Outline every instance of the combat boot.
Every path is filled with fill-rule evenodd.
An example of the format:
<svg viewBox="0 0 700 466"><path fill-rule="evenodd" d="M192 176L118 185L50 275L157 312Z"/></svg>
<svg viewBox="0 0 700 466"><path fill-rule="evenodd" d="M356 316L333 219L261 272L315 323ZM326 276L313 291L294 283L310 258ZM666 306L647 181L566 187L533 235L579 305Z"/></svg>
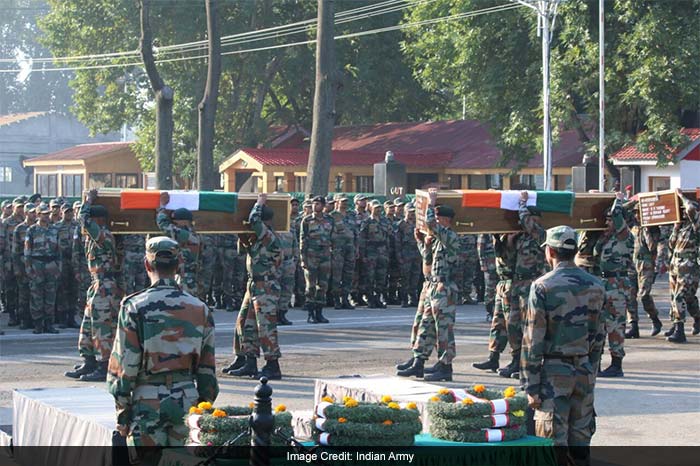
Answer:
<svg viewBox="0 0 700 466"><path fill-rule="evenodd" d="M445 381L452 381L453 370L451 364L445 364L438 361L436 370L433 372L424 376L424 381L428 382Z"/></svg>
<svg viewBox="0 0 700 466"><path fill-rule="evenodd" d="M424 369L424 373L427 374L431 374L437 371L441 366L440 362L438 360L433 366L427 367Z"/></svg>
<svg viewBox="0 0 700 466"><path fill-rule="evenodd" d="M282 380L282 374L279 365L278 359L273 360L268 360L265 365L261 369L259 375L261 377L265 377L269 380Z"/></svg>
<svg viewBox="0 0 700 466"><path fill-rule="evenodd" d="M403 370L398 370L396 375L402 377L409 377L414 376L421 379L424 375L424 360L419 358L415 358L412 365L408 368Z"/></svg>
<svg viewBox="0 0 700 466"><path fill-rule="evenodd" d="M401 293L401 306L402 308L406 308L411 307L411 305L409 301L409 297L407 293Z"/></svg>
<svg viewBox="0 0 700 466"><path fill-rule="evenodd" d="M34 327L33 323L29 320L22 320L19 329L22 330L26 330L33 329Z"/></svg>
<svg viewBox="0 0 700 466"><path fill-rule="evenodd" d="M243 355L236 355L236 357L234 361L228 366L222 369L222 373L227 374L231 371L239 369L245 365L246 357Z"/></svg>
<svg viewBox="0 0 700 466"><path fill-rule="evenodd" d="M278 325L286 326L290 325L294 324L286 318L287 310L278 310Z"/></svg>
<svg viewBox="0 0 700 466"><path fill-rule="evenodd" d="M403 363L398 364L395 366L397 370L405 370L409 368L413 365L413 364L416 358L412 357Z"/></svg>
<svg viewBox="0 0 700 466"><path fill-rule="evenodd" d="M338 310L342 310L343 308L342 300L341 299L339 295L336 295L334 298L333 303L334 309Z"/></svg>
<svg viewBox="0 0 700 466"><path fill-rule="evenodd" d="M695 318L692 331L692 335L694 336L700 334L700 319L696 318Z"/></svg>
<svg viewBox="0 0 700 466"><path fill-rule="evenodd" d="M34 321L34 330L31 332L34 334L42 334L44 329L44 322L42 319L38 319Z"/></svg>
<svg viewBox="0 0 700 466"><path fill-rule="evenodd" d="M381 298L381 294L379 293L377 293L373 296L375 296L376 306L379 309L386 309L387 305Z"/></svg>
<svg viewBox="0 0 700 466"><path fill-rule="evenodd" d="M246 359L244 365L237 369L229 371L228 374L232 376L241 377L256 377L258 373L257 366L257 357L250 355L246 355Z"/></svg>
<svg viewBox="0 0 700 466"><path fill-rule="evenodd" d="M304 308L305 300L305 296L302 294L295 294L294 296L294 300L295 308Z"/></svg>
<svg viewBox="0 0 700 466"><path fill-rule="evenodd" d="M625 338L628 339L635 339L640 337L638 323L633 321L634 322L630 322L630 326L628 330L625 333Z"/></svg>
<svg viewBox="0 0 700 466"><path fill-rule="evenodd" d="M326 324L324 323L329 323L329 320L324 317L322 313L323 311L323 306L317 303L316 308L315 315L317 323Z"/></svg>
<svg viewBox="0 0 700 466"><path fill-rule="evenodd" d="M677 324L674 322L671 327L668 331L664 332L664 336L667 337L668 337L674 334L675 332L675 328Z"/></svg>
<svg viewBox="0 0 700 466"><path fill-rule="evenodd" d="M59 332L60 331L53 327L52 322L50 319L44 320L43 331L42 333L51 334L58 334Z"/></svg>
<svg viewBox="0 0 700 466"><path fill-rule="evenodd" d="M661 332L662 327L662 323L659 319L658 317L653 317L651 318L653 326L650 336L654 336Z"/></svg>
<svg viewBox="0 0 700 466"><path fill-rule="evenodd" d="M511 378L514 373L519 372L520 360L520 352L518 352L513 355L512 360L508 365L503 368L498 369L499 376L506 378Z"/></svg>
<svg viewBox="0 0 700 466"><path fill-rule="evenodd" d="M307 323L310 323L315 324L319 323L316 317L316 313L315 309L314 304L310 303L306 303L304 306L304 310L308 311Z"/></svg>
<svg viewBox="0 0 700 466"><path fill-rule="evenodd" d="M499 366L499 358L500 354L497 352L491 351L488 358L486 361L479 363L472 363L472 367L482 370L490 370L495 373Z"/></svg>
<svg viewBox="0 0 700 466"><path fill-rule="evenodd" d="M68 371L64 373L65 376L71 378L75 379L79 379L82 375L86 375L91 373L97 368L97 364L95 356L86 356L82 364L75 367L73 371Z"/></svg>
<svg viewBox="0 0 700 466"><path fill-rule="evenodd" d="M100 361L96 366L95 370L87 374L84 374L79 377L79 381L92 382L102 382L106 381L108 361Z"/></svg>
<svg viewBox="0 0 700 466"><path fill-rule="evenodd" d="M598 373L598 377L610 378L611 377L623 377L624 375L622 368L622 358L617 357L612 355L612 360L610 366L604 370Z"/></svg>
<svg viewBox="0 0 700 466"><path fill-rule="evenodd" d="M666 338L667 341L674 343L685 343L687 340L684 331L684 322L678 322L675 326L675 330L673 334Z"/></svg>
<svg viewBox="0 0 700 466"><path fill-rule="evenodd" d="M347 295L343 295L342 299L342 303L343 309L352 310L356 309L355 308L350 302L348 299Z"/></svg>
<svg viewBox="0 0 700 466"><path fill-rule="evenodd" d="M486 309L486 320L487 322L491 322L493 318L493 316L495 304L494 302L490 302L485 305Z"/></svg>

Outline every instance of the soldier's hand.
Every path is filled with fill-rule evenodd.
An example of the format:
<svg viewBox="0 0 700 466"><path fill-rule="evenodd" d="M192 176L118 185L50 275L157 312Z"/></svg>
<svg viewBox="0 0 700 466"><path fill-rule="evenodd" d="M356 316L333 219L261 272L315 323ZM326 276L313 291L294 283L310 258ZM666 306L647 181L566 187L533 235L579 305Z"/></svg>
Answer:
<svg viewBox="0 0 700 466"><path fill-rule="evenodd" d="M119 425L119 423L116 427L117 430L122 437L127 437L129 433L129 427L125 425Z"/></svg>
<svg viewBox="0 0 700 466"><path fill-rule="evenodd" d="M425 235L423 232L416 228L415 230L414 228L414 239L416 239L416 241L421 242L425 239Z"/></svg>
<svg viewBox="0 0 700 466"><path fill-rule="evenodd" d="M681 189L680 188L676 188L675 192L679 197L683 197L683 193Z"/></svg>
<svg viewBox="0 0 700 466"><path fill-rule="evenodd" d="M541 405L541 401L538 395L531 395L527 394L528 402L528 406L533 409L539 409Z"/></svg>
<svg viewBox="0 0 700 466"><path fill-rule="evenodd" d="M259 193L257 199L257 203L260 205L265 205L267 200L267 194L265 193Z"/></svg>
<svg viewBox="0 0 700 466"><path fill-rule="evenodd" d="M428 193L430 204L432 206L436 205L438 194L438 192L436 188L429 188Z"/></svg>
<svg viewBox="0 0 700 466"><path fill-rule="evenodd" d="M93 203L96 199L98 195L98 193L97 189L90 189L87 194L86 199L89 203Z"/></svg>
<svg viewBox="0 0 700 466"><path fill-rule="evenodd" d="M528 191L524 190L520 192L520 200L526 203L529 197Z"/></svg>
<svg viewBox="0 0 700 466"><path fill-rule="evenodd" d="M616 195L616 199L622 201L626 198L625 197L624 193L620 192L617 192Z"/></svg>
<svg viewBox="0 0 700 466"><path fill-rule="evenodd" d="M170 200L169 193L165 192L162 192L160 195L160 204L162 207L166 206L169 202Z"/></svg>

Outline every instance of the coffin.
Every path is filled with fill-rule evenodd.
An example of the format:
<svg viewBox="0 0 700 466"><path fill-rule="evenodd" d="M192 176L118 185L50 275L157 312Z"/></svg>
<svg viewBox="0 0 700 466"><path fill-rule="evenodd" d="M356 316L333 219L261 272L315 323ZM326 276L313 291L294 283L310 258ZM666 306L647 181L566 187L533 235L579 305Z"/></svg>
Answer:
<svg viewBox="0 0 700 466"><path fill-rule="evenodd" d="M105 206L109 212L108 225L111 232L115 234L156 234L160 233L155 221L156 213L154 209L137 209L121 210L121 192L126 191L138 192L139 190L104 189L98 191L98 197L95 203ZM194 226L197 232L207 234L240 233L247 233L251 231L247 222L249 214L257 199L257 193L239 193L236 212L193 211ZM273 228L277 231L289 231L290 225L290 202L291 196L287 194L267 194L267 205L274 209Z"/></svg>
<svg viewBox="0 0 700 466"><path fill-rule="evenodd" d="M453 230L459 234L500 233L516 232L521 230L518 219L518 211L491 207L463 207L463 196L484 192L477 190L445 190L438 192L438 204L447 204L455 209L456 215L453 221ZM605 230L605 218L604 211L611 206L615 198L615 193L576 193L573 202L571 213L547 212L542 212L541 223L544 228L548 228L560 225L567 225L577 230ZM425 213L429 200L427 191L416 190L416 219L417 227L422 231L427 231L424 221Z"/></svg>

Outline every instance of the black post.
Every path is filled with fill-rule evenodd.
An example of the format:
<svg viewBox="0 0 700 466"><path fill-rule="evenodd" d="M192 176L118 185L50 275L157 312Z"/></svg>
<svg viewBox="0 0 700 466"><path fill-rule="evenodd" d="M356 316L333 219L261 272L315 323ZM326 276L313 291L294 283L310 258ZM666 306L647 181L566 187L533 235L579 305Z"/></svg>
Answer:
<svg viewBox="0 0 700 466"><path fill-rule="evenodd" d="M250 419L250 424L252 428L250 466L268 466L270 463L270 451L269 453L270 440L273 429L274 423L271 406L271 397L273 390L268 384L268 379L265 377L261 377L260 382L255 389L255 398L253 412Z"/></svg>

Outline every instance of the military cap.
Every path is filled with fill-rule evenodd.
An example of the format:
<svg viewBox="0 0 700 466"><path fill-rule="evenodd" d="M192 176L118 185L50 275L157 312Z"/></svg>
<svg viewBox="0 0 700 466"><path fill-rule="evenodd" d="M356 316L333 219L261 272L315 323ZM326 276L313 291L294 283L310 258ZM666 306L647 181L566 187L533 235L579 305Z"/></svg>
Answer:
<svg viewBox="0 0 700 466"><path fill-rule="evenodd" d="M61 212L72 211L73 211L74 208L73 207L70 203L63 203L60 208Z"/></svg>
<svg viewBox="0 0 700 466"><path fill-rule="evenodd" d="M29 212L36 209L36 204L35 204L32 202L28 202L24 204L25 211L28 212Z"/></svg>
<svg viewBox="0 0 700 466"><path fill-rule="evenodd" d="M403 200L404 199L399 197L399 198L394 199L393 203L398 207L399 206L406 205L406 202Z"/></svg>
<svg viewBox="0 0 700 466"><path fill-rule="evenodd" d="M327 204L333 204L335 203L335 199L334 196L329 196L331 195L327 196L326 201Z"/></svg>
<svg viewBox="0 0 700 466"><path fill-rule="evenodd" d="M108 212L106 208L104 206L100 205L91 205L90 208L90 217L95 218L103 218L108 216Z"/></svg>
<svg viewBox="0 0 700 466"><path fill-rule="evenodd" d="M31 195L28 199L29 202L36 203L40 200L42 196L38 193L34 193L36 194Z"/></svg>
<svg viewBox="0 0 700 466"><path fill-rule="evenodd" d="M58 198L54 198L56 199L52 199L49 203L49 206L50 208L59 207L61 206L62 202L60 202Z"/></svg>
<svg viewBox="0 0 700 466"><path fill-rule="evenodd" d="M378 207L382 207L382 205L379 200L373 199L369 204L370 208L373 209Z"/></svg>
<svg viewBox="0 0 700 466"><path fill-rule="evenodd" d="M163 236L156 236L148 240L146 244L146 258L151 262L161 262L166 264L170 264L177 260L180 250L178 243L169 237Z"/></svg>
<svg viewBox="0 0 700 466"><path fill-rule="evenodd" d="M393 201L389 200L388 200L383 203L384 207L390 207L394 206Z"/></svg>
<svg viewBox="0 0 700 466"><path fill-rule="evenodd" d="M0 205L1 208L3 209L11 205L13 203L9 200L4 200Z"/></svg>
<svg viewBox="0 0 700 466"><path fill-rule="evenodd" d="M355 203L356 202L363 200L366 200L367 198L368 197L363 194L359 193L355 195L353 199Z"/></svg>
<svg viewBox="0 0 700 466"><path fill-rule="evenodd" d="M17 197L13 199L12 204L14 206L23 206L25 202L19 197Z"/></svg>
<svg viewBox="0 0 700 466"><path fill-rule="evenodd" d="M319 202L323 204L327 203L326 202L326 199L322 196L317 196L312 199L312 202Z"/></svg>
<svg viewBox="0 0 700 466"><path fill-rule="evenodd" d="M337 193L339 194L335 194L334 199L337 203L338 202L348 201L348 197L345 194L341 193Z"/></svg>
<svg viewBox="0 0 700 466"><path fill-rule="evenodd" d="M21 203L25 203L29 200L28 199L26 195L21 195L20 197L19 195L19 199L23 202Z"/></svg>
<svg viewBox="0 0 700 466"><path fill-rule="evenodd" d="M310 199L306 199L303 203L303 207L311 207L312 205L312 201Z"/></svg>
<svg viewBox="0 0 700 466"><path fill-rule="evenodd" d="M264 221L268 221L274 218L274 211L270 206L264 205L262 209L261 215L261 219Z"/></svg>
<svg viewBox="0 0 700 466"><path fill-rule="evenodd" d="M442 204L444 205L438 205L435 207L436 215L442 217L454 218L455 214L455 211L451 206Z"/></svg>
<svg viewBox="0 0 700 466"><path fill-rule="evenodd" d="M291 197L290 202L291 203L295 203L299 204L300 203L299 199L295 197Z"/></svg>
<svg viewBox="0 0 700 466"><path fill-rule="evenodd" d="M546 245L556 249L563 249L576 250L577 244L576 231L570 227L562 225L550 228L546 231L546 241L540 246L544 247Z"/></svg>
<svg viewBox="0 0 700 466"><path fill-rule="evenodd" d="M192 212L185 208L179 208L175 210L174 210L172 214L172 219L175 220L187 220L192 221L193 217Z"/></svg>
<svg viewBox="0 0 700 466"><path fill-rule="evenodd" d="M36 213L39 214L50 213L51 211L48 205L47 204L42 202L35 208Z"/></svg>
<svg viewBox="0 0 700 466"><path fill-rule="evenodd" d="M73 209L76 210L80 209L80 208L82 205L83 204L79 201L75 201L73 204Z"/></svg>

